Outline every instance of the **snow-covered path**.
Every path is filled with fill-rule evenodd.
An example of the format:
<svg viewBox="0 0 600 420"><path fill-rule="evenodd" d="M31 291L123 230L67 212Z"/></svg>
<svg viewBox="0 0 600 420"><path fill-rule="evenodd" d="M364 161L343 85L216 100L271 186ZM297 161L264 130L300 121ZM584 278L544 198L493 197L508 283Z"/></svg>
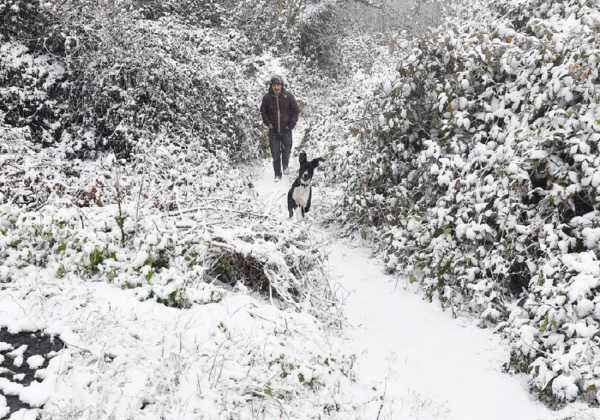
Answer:
<svg viewBox="0 0 600 420"><path fill-rule="evenodd" d="M345 349L357 354L358 389L355 402L360 408L357 413L357 419L402 420L414 419L481 420L540 420L561 419L594 420L600 417L587 407L573 405L559 412L553 412L534 399L528 391L524 377L505 374L501 369L507 355L507 347L491 331L478 328L473 320L462 318L454 319L437 305L426 302L417 294L406 289L404 282L383 273L382 264L372 258L366 246L355 246L348 240L337 238L335 231L317 223L321 191L315 187L313 194L314 205L309 222L305 222L317 240L328 247L330 274L345 293L345 311L350 325L344 339ZM255 188L268 213L287 224L286 194L299 165L293 155L290 162L291 176L275 183L271 162L266 159L257 174ZM302 124L293 137L296 144L303 134ZM382 399L373 399L373 387Z"/></svg>
<svg viewBox="0 0 600 420"><path fill-rule="evenodd" d="M377 401L365 407L365 418L396 419L439 419L470 420L541 419L550 416L551 412L532 399L522 378L503 374L500 369L506 354L505 347L488 331L479 329L467 319L453 319L437 305L428 303L415 293L405 290L382 272L381 265L371 258L365 248L351 246L345 242L335 241L330 248L329 260L331 272L349 293L346 302L346 313L351 325L348 335L349 344L359 356L357 364L360 381L370 386L376 386L383 398L383 402ZM381 406L381 415L377 416Z"/></svg>

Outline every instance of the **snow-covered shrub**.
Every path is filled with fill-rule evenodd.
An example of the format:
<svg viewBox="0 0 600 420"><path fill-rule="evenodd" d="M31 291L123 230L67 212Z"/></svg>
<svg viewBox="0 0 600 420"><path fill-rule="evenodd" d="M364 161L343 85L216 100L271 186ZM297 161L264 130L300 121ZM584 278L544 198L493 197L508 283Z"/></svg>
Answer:
<svg viewBox="0 0 600 420"><path fill-rule="evenodd" d="M51 144L60 138L63 128L60 123L60 119L62 108L57 102L55 94L64 78L65 69L63 65L55 60L49 55L37 55L30 53L27 47L20 43L10 41L0 45L0 85L6 86L0 90L0 109L3 123L12 127L29 127L31 139L42 144Z"/></svg>
<svg viewBox="0 0 600 420"><path fill-rule="evenodd" d="M230 44L226 46L219 41L222 34L210 29L192 29L173 23L169 25L162 23L122 19L118 22L108 22L95 50L84 52L73 58L69 69L72 80L72 93L79 95L86 100L70 102L69 118L77 123L78 131L70 134L74 152L108 148L127 158L141 137L149 137L160 131L165 131L185 142L199 141L210 151L223 148L231 157L247 154L252 144L250 133L254 111L248 99L249 93L243 82L245 76L229 61L230 55L237 56L242 45L236 32L229 33ZM120 48L114 48L117 41Z"/></svg>
<svg viewBox="0 0 600 420"><path fill-rule="evenodd" d="M320 268L321 255L309 241L304 230L286 226L275 227L259 218L245 221L245 228L231 227L222 219L223 229L205 224L210 215L199 212L184 219L146 215L138 228L139 234L122 246L109 217L115 207L64 208L46 207L43 212L26 212L14 206L0 206L0 249L3 313L0 326L21 332L33 327L58 336L66 345L41 376L43 391L37 394L44 415L86 418L115 410L130 416L140 413L177 418L200 413L216 417L241 415L248 419L258 410L272 418L348 418L355 407L338 401L352 401L345 395L354 380L354 358L326 340L328 323L340 324L337 302L329 289L326 274ZM210 267L226 247L246 262L258 262L273 289L272 303L248 281L236 262L226 283ZM289 302L282 298L291 286L298 291ZM26 386L18 387L19 395L35 391ZM124 391L131 398L121 399Z"/></svg>
<svg viewBox="0 0 600 420"><path fill-rule="evenodd" d="M188 307L194 303L206 303L220 300L225 290L235 288L252 291L284 306L312 312L335 324L340 320L335 298L322 270L321 263L324 257L314 248L308 245L305 231L290 227L277 231L265 220L246 220L247 229L219 229L203 226L203 219L214 210L197 210L180 223L175 213L167 220L161 220L160 216L144 217L136 224L132 216L125 219L126 242L122 244L121 233L113 216L117 211L116 206L77 208L59 208L47 205L42 212L24 212L13 206L0 206L0 251L6 272L31 265L39 267L52 267L58 279L73 275L86 279L107 281L125 288L141 288L140 297L153 298L169 306ZM133 205L124 204L126 214L134 215ZM181 223L188 223L195 228L182 230Z"/></svg>
<svg viewBox="0 0 600 420"><path fill-rule="evenodd" d="M155 20L169 16L174 16L188 23L206 26L219 26L223 24L229 16L227 8L222 1L214 0L169 0L163 1L155 0L145 1L133 0L123 2L128 8L136 10L144 19Z"/></svg>
<svg viewBox="0 0 600 420"><path fill-rule="evenodd" d="M47 33L50 20L50 16L47 12L48 3L37 0L2 0L0 3L0 20L3 24L0 28L0 42L13 41L21 41L34 48L40 48L43 44L43 36Z"/></svg>
<svg viewBox="0 0 600 420"><path fill-rule="evenodd" d="M3 11L17 10L19 3L32 12L27 17L41 31L37 36L38 44L29 47L21 37L8 32L1 46L0 82L8 88L0 91L1 109L6 124L17 127L30 127L33 141L48 145L60 142L70 146L69 157L89 157L102 150L110 150L127 159L142 138L153 138L159 131L166 132L186 143L199 142L211 152L223 149L230 158L256 156L258 133L256 100L263 86L257 85L252 72L240 64L254 52L276 49L291 51L296 42L293 28L298 22L302 2L273 2L260 0L232 3L229 7L202 0L186 2L165 2L162 6L125 1L112 4L84 1L56 3L8 2ZM145 20L139 9L155 9L160 16ZM263 6L277 9L277 4L284 8L264 18ZM16 19L7 15L8 22Z"/></svg>
<svg viewBox="0 0 600 420"><path fill-rule="evenodd" d="M278 55L284 55L294 51L298 47L299 37L298 29L302 23L305 0L248 0L243 2L231 1L228 7L231 16L228 20L227 26L239 29L249 40L249 46L254 54L258 55L271 50Z"/></svg>
<svg viewBox="0 0 600 420"><path fill-rule="evenodd" d="M420 281L427 296L456 311L465 310L479 314L483 325L497 325L511 341L513 349L509 368L530 373L532 388L548 402L559 404L580 396L597 403L600 377L597 350L600 319L593 309L599 292L597 266L600 186L598 146L600 139L600 95L598 10L593 1L570 2L483 2L459 7L455 17L448 17L442 26L426 36L397 40L403 48L381 56L384 61L393 56L397 70L391 75L379 72L380 84L363 107L360 89L342 91L335 124L322 124L316 139L328 139L331 181L344 186L343 203L332 208L332 217L370 233L385 253L387 270L407 273L412 281ZM352 75L364 88L370 83Z"/></svg>
<svg viewBox="0 0 600 420"><path fill-rule="evenodd" d="M86 284L72 277L57 282L47 276L47 270L29 271L25 269L13 284L5 285L9 291L2 294L4 315L0 320L0 335L4 326L14 332L41 329L60 338L65 345L38 376L40 382L34 381L31 387L3 379L0 386L9 388L21 398L35 395L36 406L44 406L37 414L53 418L64 416L76 418L105 417L115 413L128 417L144 416L172 418L188 418L200 415L215 418L251 418L259 412L270 418L310 419L329 418L340 419L351 418L357 405L349 391L354 380L354 357L327 339L320 322L308 314L282 310L241 293L227 295L217 304L194 305L183 311L148 300L140 302L136 297L137 290L121 290L102 283Z"/></svg>

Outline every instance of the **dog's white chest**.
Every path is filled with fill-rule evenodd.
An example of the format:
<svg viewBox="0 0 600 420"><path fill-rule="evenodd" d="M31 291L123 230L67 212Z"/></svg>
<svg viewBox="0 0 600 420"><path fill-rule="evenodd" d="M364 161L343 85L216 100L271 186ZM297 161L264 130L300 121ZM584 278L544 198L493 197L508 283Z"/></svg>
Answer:
<svg viewBox="0 0 600 420"><path fill-rule="evenodd" d="M293 192L292 197L297 204L302 207L306 207L306 205L308 201L310 190L310 185L301 185L297 187L295 187Z"/></svg>

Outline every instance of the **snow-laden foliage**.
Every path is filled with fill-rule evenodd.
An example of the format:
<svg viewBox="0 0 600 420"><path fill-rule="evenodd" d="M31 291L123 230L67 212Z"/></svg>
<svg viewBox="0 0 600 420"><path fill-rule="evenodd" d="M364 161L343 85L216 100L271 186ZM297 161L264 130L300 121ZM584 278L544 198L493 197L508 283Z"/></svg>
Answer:
<svg viewBox="0 0 600 420"><path fill-rule="evenodd" d="M123 287L170 285L168 294L159 293L160 299L175 306L188 306L190 302L183 289L195 279L203 283L216 278L233 287L238 283L297 309L318 308L319 316L333 315L332 323L339 319L332 293L319 266L324 256L308 245L309 237L301 230L273 225L256 197L251 181L238 169L232 169L224 151L211 154L200 144L178 145L167 135L141 144L144 152L135 155L130 163L120 162L111 153L94 162L65 159L66 151L53 147L37 151L13 131L3 148L2 164L9 169L0 176L0 192L6 205L2 207L3 243L16 251L3 256L9 261L25 259L23 264L46 265L53 259L61 276L71 273L87 278L108 279ZM149 294L158 295L155 287Z"/></svg>
<svg viewBox="0 0 600 420"><path fill-rule="evenodd" d="M57 278L73 275L83 279L107 281L123 288L139 288L139 299L155 298L166 305L186 308L197 302L204 303L220 300L228 287L254 290L277 304L311 312L330 323L340 323L339 314L335 312L335 299L321 267L322 255L308 244L306 232L284 227L279 233L266 222L246 220L247 228L232 230L196 221L190 215L181 221L178 211L172 214L142 215L139 221L126 216L121 230L118 210L115 206L65 209L46 206L44 212L23 212L14 207L3 206L0 210L2 235L3 281L9 282L18 277L13 271L26 266L53 267ZM193 214L203 220L206 216L206 210L195 208ZM125 208L124 213L134 213L136 208ZM224 206L216 200L222 211ZM123 231L127 240L123 244Z"/></svg>
<svg viewBox="0 0 600 420"><path fill-rule="evenodd" d="M340 307L321 265L325 256L314 246L305 230L269 221L248 179L238 170L230 169L228 161L200 151L202 146L177 148L168 140L147 145L151 154L135 158L131 163L120 163L110 154L95 162L60 159L60 149L50 148L32 153L13 129L11 147L5 146L7 160L20 155L32 155L18 165L25 173L22 188L35 195L57 184L27 211L10 203L0 209L0 281L2 285L2 324L17 330L41 330L59 334L69 349L56 362L52 361L36 395L46 414L69 413L71 417L85 418L114 410L131 415L147 412L176 417L201 412L216 417L234 413L244 419L261 412L269 417L314 418L324 415L345 418L353 406L340 404L338 399L353 382L352 357L324 343L327 329L341 327ZM91 385L94 390L86 401L73 397ZM124 391L133 396L125 406L117 401ZM50 170L41 168L44 162L60 162ZM28 395L35 390L24 387L17 395ZM35 308L32 312L23 313L19 308ZM115 384L114 375L126 375ZM183 312L169 312L172 307Z"/></svg>
<svg viewBox="0 0 600 420"><path fill-rule="evenodd" d="M345 189L331 215L349 226L366 226L386 254L387 270L406 272L411 282L419 282L428 296L454 311L465 310L481 315L482 325L496 325L513 344L508 369L530 373L531 388L548 403L555 404L580 398L597 404L600 384L600 316L598 227L600 223L596 210L600 199L600 161L598 157L600 134L599 13L595 1L544 1L481 2L458 7L456 15L427 36L411 38L399 34L386 40L388 46L403 46L391 54L396 64L391 78L382 73L374 97L362 106L360 86L341 90L333 124L317 123L319 144L328 144L331 181ZM357 73L352 78L366 88L375 78Z"/></svg>
<svg viewBox="0 0 600 420"><path fill-rule="evenodd" d="M250 418L260 412L268 417L315 418L322 416L346 418L354 406L340 402L353 381L353 357L327 343L327 335L341 327L339 304L321 264L325 257L302 228L270 221L248 179L240 170L232 169L226 158L218 159L198 145L178 148L168 139L144 145L151 154L137 157L125 164L109 154L96 161L65 160L60 148L25 149L14 129L11 149L5 148L7 159L31 155L16 166L24 170L21 197L40 194L45 199L23 206L13 204L12 190L8 190L9 203L0 206L0 282L2 286L0 324L16 331L40 330L58 334L68 348L51 361L41 382L16 390L21 400L34 393L44 415L78 418L107 415L115 410L125 416L153 415L179 418L200 413L216 418ZM59 162L50 169L44 168L43 162ZM123 401L123 392L132 397Z"/></svg>
<svg viewBox="0 0 600 420"><path fill-rule="evenodd" d="M256 156L258 139L254 99L264 86L255 84L253 55L273 50L291 51L298 42L297 28L300 23L303 1L276 2L267 0L236 2L226 5L210 0L151 2L124 1L112 2L75 1L49 2L9 0L0 2L0 18L7 23L0 34L0 106L5 124L15 127L29 127L32 141L48 145L60 142L70 146L69 155L88 158L101 150L110 150L127 159L142 138L152 138L159 131L167 131L181 142L200 142L211 152L223 148L229 157ZM264 16L263 9L274 9L274 14Z"/></svg>
<svg viewBox="0 0 600 420"><path fill-rule="evenodd" d="M311 61L323 71L335 73L341 69L337 62L340 56L338 49L338 41L343 28L339 13L342 8L337 0L327 0L308 4L305 10L301 26L299 29L299 49L302 54Z"/></svg>
<svg viewBox="0 0 600 420"><path fill-rule="evenodd" d="M29 47L38 48L48 45L47 40L45 36L49 35L49 30L50 17L48 11L51 6L51 2L42 2L39 0L2 0L0 3L0 20L3 24L0 28L0 42L4 42L8 40L23 40Z"/></svg>

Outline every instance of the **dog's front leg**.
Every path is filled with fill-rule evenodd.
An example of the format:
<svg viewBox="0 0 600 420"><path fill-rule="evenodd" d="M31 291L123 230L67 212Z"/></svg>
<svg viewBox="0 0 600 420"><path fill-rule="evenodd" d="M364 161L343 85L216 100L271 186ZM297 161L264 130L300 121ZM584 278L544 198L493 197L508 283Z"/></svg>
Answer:
<svg viewBox="0 0 600 420"><path fill-rule="evenodd" d="M288 193L288 204L289 218L292 218L294 213L294 209L296 208L296 204L293 198L292 190L291 189Z"/></svg>
<svg viewBox="0 0 600 420"><path fill-rule="evenodd" d="M305 212L308 212L310 209L312 197L312 188L310 188L309 191L309 193L307 201L305 205Z"/></svg>

